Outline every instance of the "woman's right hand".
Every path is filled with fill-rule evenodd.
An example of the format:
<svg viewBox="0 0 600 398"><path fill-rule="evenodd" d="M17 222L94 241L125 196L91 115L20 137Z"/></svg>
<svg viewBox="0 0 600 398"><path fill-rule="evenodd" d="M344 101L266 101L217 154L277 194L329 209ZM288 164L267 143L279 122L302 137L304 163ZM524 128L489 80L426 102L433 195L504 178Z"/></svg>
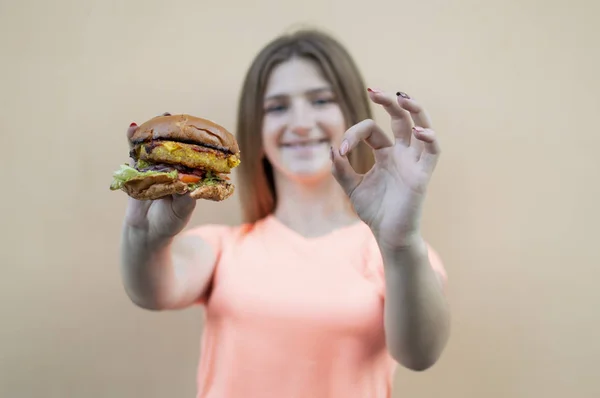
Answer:
<svg viewBox="0 0 600 398"><path fill-rule="evenodd" d="M139 200L129 197L125 218L125 225L145 235L146 241L150 243L170 239L175 236L184 229L190 219L197 201L191 198L187 195L174 195L156 200ZM127 130L127 139L131 149L132 145L130 139L135 131L139 127L133 123ZM129 162L133 166L133 158ZM169 115L168 112L162 115Z"/></svg>

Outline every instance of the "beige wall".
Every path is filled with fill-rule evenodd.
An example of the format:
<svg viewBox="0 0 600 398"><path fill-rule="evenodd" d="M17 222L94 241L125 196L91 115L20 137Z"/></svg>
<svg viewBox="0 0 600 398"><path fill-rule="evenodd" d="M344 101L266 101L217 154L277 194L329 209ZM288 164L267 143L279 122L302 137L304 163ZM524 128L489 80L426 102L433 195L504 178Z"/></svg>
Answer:
<svg viewBox="0 0 600 398"><path fill-rule="evenodd" d="M430 110L445 150L430 192L425 219L427 237L447 261L453 310L453 336L443 359L429 373L398 372L395 397L442 397L528 398L599 397L600 322L599 187L600 106L598 1L550 1L518 0L498 1L334 1L261 1L252 6L243 1L76 1L0 1L0 129L3 146L0 306L0 397L193 397L202 315L198 309L174 313L151 313L135 308L124 295L118 271L118 241L126 196L108 190L112 171L128 158L124 136L127 126L163 112L189 112L213 118L232 128L239 85L252 56L266 41L297 22L325 26L348 45L372 87L390 90L402 89L420 99ZM201 203L193 222L239 222L238 202L234 199L221 204Z"/></svg>

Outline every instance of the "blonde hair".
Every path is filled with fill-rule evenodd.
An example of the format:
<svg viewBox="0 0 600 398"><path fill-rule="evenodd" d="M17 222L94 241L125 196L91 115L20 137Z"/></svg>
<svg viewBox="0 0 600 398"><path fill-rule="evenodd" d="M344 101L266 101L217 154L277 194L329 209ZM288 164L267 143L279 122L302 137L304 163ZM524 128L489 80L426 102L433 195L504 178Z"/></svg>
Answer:
<svg viewBox="0 0 600 398"><path fill-rule="evenodd" d="M238 186L244 221L251 224L274 212L277 200L272 166L264 155L261 130L264 116L263 100L266 87L270 74L275 67L293 57L306 58L316 63L325 78L331 85L348 127L364 119L373 118L363 79L351 56L341 43L330 35L314 29L303 29L298 31L282 35L269 43L260 51L251 64L245 78L239 99L237 121L237 136L242 158L238 171L240 177ZM362 143L349 154L349 160L356 171L360 173L368 171L373 165L372 151L366 144Z"/></svg>

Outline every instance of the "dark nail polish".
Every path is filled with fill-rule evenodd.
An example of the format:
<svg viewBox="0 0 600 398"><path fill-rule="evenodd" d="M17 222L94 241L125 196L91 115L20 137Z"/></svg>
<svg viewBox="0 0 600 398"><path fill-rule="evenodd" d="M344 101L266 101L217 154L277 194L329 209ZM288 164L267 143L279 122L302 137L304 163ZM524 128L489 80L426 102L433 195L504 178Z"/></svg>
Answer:
<svg viewBox="0 0 600 398"><path fill-rule="evenodd" d="M410 98L406 93L402 92L401 93L400 91L395 94L398 96L400 96L406 99L410 99Z"/></svg>
<svg viewBox="0 0 600 398"><path fill-rule="evenodd" d="M381 93L381 91L377 89L367 88L368 91L374 93Z"/></svg>
<svg viewBox="0 0 600 398"><path fill-rule="evenodd" d="M130 124L130 127L133 127L138 125L134 122Z"/></svg>
<svg viewBox="0 0 600 398"><path fill-rule="evenodd" d="M170 116L172 115L168 112L165 112L165 114L164 112L162 116Z"/></svg>
<svg viewBox="0 0 600 398"><path fill-rule="evenodd" d="M332 162L334 159L333 147L331 145L330 148L330 158Z"/></svg>

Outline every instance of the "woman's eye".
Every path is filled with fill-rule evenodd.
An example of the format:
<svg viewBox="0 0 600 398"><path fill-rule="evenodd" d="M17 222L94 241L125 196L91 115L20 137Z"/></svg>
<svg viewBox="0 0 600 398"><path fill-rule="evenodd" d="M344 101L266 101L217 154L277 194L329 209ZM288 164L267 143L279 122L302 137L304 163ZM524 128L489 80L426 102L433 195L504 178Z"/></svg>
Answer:
<svg viewBox="0 0 600 398"><path fill-rule="evenodd" d="M324 105L335 102L334 101L333 98L321 98L313 101L314 104L317 105Z"/></svg>
<svg viewBox="0 0 600 398"><path fill-rule="evenodd" d="M273 105L265 108L265 112L269 113L278 112L284 111L286 108L286 106L282 105Z"/></svg>

